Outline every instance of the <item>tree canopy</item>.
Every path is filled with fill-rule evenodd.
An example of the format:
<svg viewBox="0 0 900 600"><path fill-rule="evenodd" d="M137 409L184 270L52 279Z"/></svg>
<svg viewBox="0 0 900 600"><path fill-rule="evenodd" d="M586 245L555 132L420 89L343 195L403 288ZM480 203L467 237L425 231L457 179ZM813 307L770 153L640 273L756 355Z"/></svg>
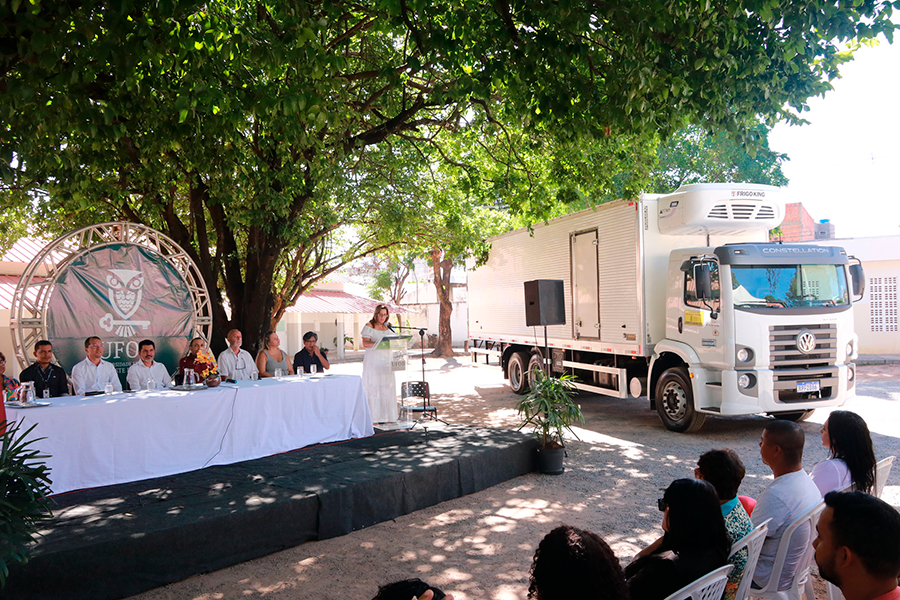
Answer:
<svg viewBox="0 0 900 600"><path fill-rule="evenodd" d="M499 142L491 154L493 192L513 213L543 214L555 199L522 192L534 176L523 150L548 143L561 150L556 177L597 175L580 165L579 140L606 140L605 174L634 159L645 140L674 132L686 122L745 140L758 119L799 121L810 97L823 93L847 56L840 43L892 33L891 3L877 0L780 0L679 3L659 0L607 5L571 1L377 0L366 2L123 0L115 3L100 1L2 0L0 12L0 209L33 214L29 227L50 233L107 219L127 219L160 229L188 250L213 293L217 341L228 327L242 327L248 340L258 339L275 316L311 285L352 258L403 240L410 215L428 215L432 207L409 187L415 172L438 161L468 160L465 153L446 153L449 140L474 139L491 130ZM508 131L522 131L529 143L502 143ZM233 309L229 320L224 309L224 296Z"/></svg>

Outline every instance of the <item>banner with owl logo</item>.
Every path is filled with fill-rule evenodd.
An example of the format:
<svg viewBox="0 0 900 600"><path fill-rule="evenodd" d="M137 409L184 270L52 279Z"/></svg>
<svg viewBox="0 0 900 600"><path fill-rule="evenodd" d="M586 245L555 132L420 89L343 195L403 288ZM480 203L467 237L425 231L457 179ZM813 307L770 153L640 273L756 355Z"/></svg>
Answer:
<svg viewBox="0 0 900 600"><path fill-rule="evenodd" d="M104 359L115 365L123 383L129 366L138 359L138 342L149 338L156 343L156 361L164 364L171 374L177 369L178 360L185 354L194 329L194 313L188 288L178 271L162 257L149 248L130 244L116 243L93 249L79 256L62 269L49 298L46 336L54 343L54 352L61 365L70 373L73 366L85 358L84 341L89 336L101 337L104 347Z"/></svg>

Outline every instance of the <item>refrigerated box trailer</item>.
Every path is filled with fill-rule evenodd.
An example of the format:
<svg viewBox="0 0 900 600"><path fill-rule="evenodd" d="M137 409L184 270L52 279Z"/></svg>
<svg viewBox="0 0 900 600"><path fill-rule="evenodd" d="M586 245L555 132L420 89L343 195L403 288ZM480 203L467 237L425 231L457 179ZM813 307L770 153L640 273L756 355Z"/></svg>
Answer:
<svg viewBox="0 0 900 600"><path fill-rule="evenodd" d="M667 195L642 195L639 199L615 201L492 238L488 261L481 266L469 265L468 288L470 349L475 360L498 361L516 394L528 392L533 371L548 366L554 374L574 373L582 390L622 398L646 396L668 429L681 432L699 430L707 416L767 413L794 420L806 419L817 407L841 406L854 393L857 346L850 303L862 295L864 278L861 265L841 248L767 242L769 230L779 225L785 214L779 188L754 184L691 184ZM544 350L544 328L526 326L524 281L562 280L565 323L546 327L548 351Z"/></svg>

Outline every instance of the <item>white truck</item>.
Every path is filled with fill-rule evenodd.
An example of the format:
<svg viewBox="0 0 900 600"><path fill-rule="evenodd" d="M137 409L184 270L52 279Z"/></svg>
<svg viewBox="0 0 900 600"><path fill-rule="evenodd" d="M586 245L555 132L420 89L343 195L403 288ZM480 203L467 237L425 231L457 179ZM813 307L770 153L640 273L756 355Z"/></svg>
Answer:
<svg viewBox="0 0 900 600"><path fill-rule="evenodd" d="M698 431L708 415L741 415L763 413L803 421L818 407L840 406L855 393L855 363L859 338L854 332L851 302L861 298L865 279L861 264L840 248L767 242L768 231L781 223L785 214L779 188L754 184L691 184L667 195L642 195L639 199L615 201L492 238L488 262L469 266L468 295L470 350L474 360L498 361L516 394L528 392L533 370L544 368L546 351L552 373L574 373L582 390L622 398L647 396L667 429L679 432ZM547 351L543 349L545 332L525 324L524 282L532 280L563 280L565 324L547 326Z"/></svg>

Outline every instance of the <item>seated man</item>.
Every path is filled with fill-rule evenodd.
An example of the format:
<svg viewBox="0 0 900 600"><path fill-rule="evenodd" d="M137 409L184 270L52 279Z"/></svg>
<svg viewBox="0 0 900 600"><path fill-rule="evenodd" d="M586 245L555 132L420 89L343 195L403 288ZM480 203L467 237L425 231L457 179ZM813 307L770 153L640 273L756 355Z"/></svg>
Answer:
<svg viewBox="0 0 900 600"><path fill-rule="evenodd" d="M850 600L900 600L900 589L897 584L900 571L900 513L886 502L862 492L830 492L825 495L825 507L817 523L818 535L814 541L815 559L822 577L840 588L844 597Z"/></svg>
<svg viewBox="0 0 900 600"><path fill-rule="evenodd" d="M38 399L64 396L68 394L67 376L63 368L57 365L52 364L53 356L53 348L51 342L47 340L40 340L35 344L33 355L37 358L35 362L21 372L20 381L34 381L35 394Z"/></svg>
<svg viewBox="0 0 900 600"><path fill-rule="evenodd" d="M139 342L138 347L140 360L136 362L129 368L126 379L131 390L141 390L162 388L171 386L171 380L167 368L162 364L155 361L155 344L152 340L146 339Z"/></svg>
<svg viewBox="0 0 900 600"><path fill-rule="evenodd" d="M821 494L802 466L802 456L805 438L802 428L796 423L784 420L774 420L765 427L760 444L760 452L763 462L770 467L775 477L774 481L759 497L752 515L753 526L757 526L767 519L771 518L753 579L753 587L762 588L768 584L771 577L779 577L778 591L788 589L796 572L799 560L806 548L810 532L801 528L795 530L782 572L773 574L774 561L781 539L787 528L800 517L821 502Z"/></svg>
<svg viewBox="0 0 900 600"><path fill-rule="evenodd" d="M317 333L310 331L303 335L304 349L294 355L293 366L295 373L299 374L306 373L310 373L310 365L316 365L319 373L330 368L330 364L326 356L328 350L320 349L317 345Z"/></svg>
<svg viewBox="0 0 900 600"><path fill-rule="evenodd" d="M83 395L88 392L104 391L107 383L111 384L114 391L122 391L122 386L115 368L111 363L102 360L103 346L99 337L91 336L86 339L84 344L86 356L84 360L75 365L72 372L72 378L76 395Z"/></svg>
<svg viewBox="0 0 900 600"><path fill-rule="evenodd" d="M233 329L228 332L226 338L230 346L218 356L219 373L222 377L237 381L251 378L259 373L256 363L249 353L241 348L242 340L242 334L238 329Z"/></svg>

